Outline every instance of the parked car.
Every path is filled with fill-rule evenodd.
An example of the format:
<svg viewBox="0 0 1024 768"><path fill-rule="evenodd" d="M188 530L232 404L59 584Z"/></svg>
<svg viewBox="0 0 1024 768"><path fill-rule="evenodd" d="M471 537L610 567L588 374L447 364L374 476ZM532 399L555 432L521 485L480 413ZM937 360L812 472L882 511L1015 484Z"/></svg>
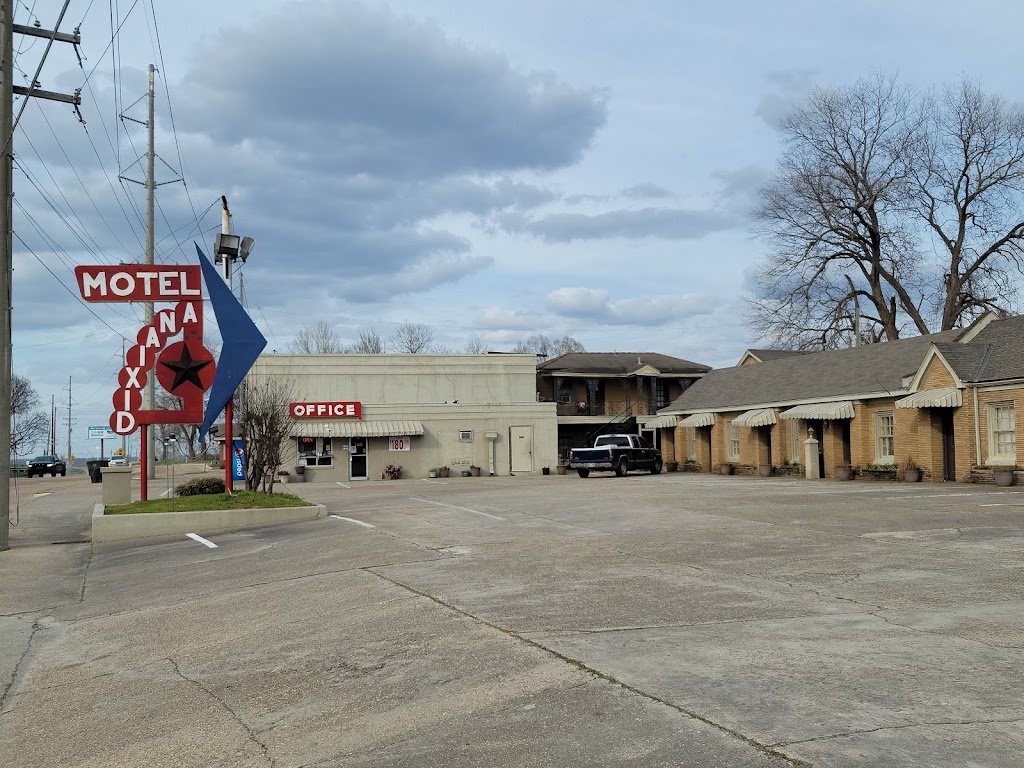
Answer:
<svg viewBox="0 0 1024 768"><path fill-rule="evenodd" d="M660 450L650 446L645 439L637 435L626 434L598 435L592 448L573 448L570 452L569 468L577 470L580 477L588 477L591 471L614 471L620 477L624 476L631 470L648 470L653 474L660 473L664 464Z"/></svg>
<svg viewBox="0 0 1024 768"><path fill-rule="evenodd" d="M129 463L127 457L123 456L113 456L109 461L108 466L112 467L117 466L127 466Z"/></svg>
<svg viewBox="0 0 1024 768"><path fill-rule="evenodd" d="M59 473L62 477L66 475L66 462L58 456L52 455L32 457L27 463L27 470L26 474L30 478L37 473L41 477L47 473L54 477Z"/></svg>

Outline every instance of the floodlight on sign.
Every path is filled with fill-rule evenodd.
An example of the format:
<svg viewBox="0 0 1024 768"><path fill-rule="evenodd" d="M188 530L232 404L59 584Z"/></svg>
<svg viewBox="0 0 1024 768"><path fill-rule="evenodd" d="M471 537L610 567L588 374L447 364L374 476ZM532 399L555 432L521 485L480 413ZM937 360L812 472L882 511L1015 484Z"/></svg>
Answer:
<svg viewBox="0 0 1024 768"><path fill-rule="evenodd" d="M218 233L215 238L214 249L216 262L219 263L224 257L233 260L238 258L241 238L238 235L225 233Z"/></svg>
<svg viewBox="0 0 1024 768"><path fill-rule="evenodd" d="M247 261L248 256L252 249L255 243L254 239L251 237L242 237L240 244L240 255L243 263Z"/></svg>

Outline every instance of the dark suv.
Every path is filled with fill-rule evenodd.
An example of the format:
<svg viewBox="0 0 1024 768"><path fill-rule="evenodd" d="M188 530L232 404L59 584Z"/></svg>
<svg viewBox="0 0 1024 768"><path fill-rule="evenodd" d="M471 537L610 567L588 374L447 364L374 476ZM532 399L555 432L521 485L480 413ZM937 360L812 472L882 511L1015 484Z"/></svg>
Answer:
<svg viewBox="0 0 1024 768"><path fill-rule="evenodd" d="M37 474L41 477L48 473L54 477L59 473L62 477L66 475L66 464L64 460L57 456L51 455L46 456L38 456L29 460L27 470L27 477L31 478L33 475Z"/></svg>

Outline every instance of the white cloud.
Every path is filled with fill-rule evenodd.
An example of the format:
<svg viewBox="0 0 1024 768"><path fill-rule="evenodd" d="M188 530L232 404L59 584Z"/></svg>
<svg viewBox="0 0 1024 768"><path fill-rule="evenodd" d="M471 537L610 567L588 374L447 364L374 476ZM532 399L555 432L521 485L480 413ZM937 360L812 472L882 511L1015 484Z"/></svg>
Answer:
<svg viewBox="0 0 1024 768"><path fill-rule="evenodd" d="M604 289L578 288L567 288L557 289L547 294L544 299L545 305L550 311L567 316L590 316L605 312L608 306L609 292Z"/></svg>

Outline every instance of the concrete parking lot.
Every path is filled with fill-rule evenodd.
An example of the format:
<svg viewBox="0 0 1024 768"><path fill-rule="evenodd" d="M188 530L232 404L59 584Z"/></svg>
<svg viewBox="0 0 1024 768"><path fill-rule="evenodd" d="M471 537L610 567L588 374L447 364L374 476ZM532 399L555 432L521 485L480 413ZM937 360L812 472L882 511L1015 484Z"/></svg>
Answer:
<svg viewBox="0 0 1024 768"><path fill-rule="evenodd" d="M12 766L1019 766L1024 752L1024 609L1024 492L1015 488L672 475L470 478L288 486L327 507L327 519L208 537L217 548L186 538L93 548L82 523L99 493L86 479L38 479L8 552L0 554L0 761Z"/></svg>

